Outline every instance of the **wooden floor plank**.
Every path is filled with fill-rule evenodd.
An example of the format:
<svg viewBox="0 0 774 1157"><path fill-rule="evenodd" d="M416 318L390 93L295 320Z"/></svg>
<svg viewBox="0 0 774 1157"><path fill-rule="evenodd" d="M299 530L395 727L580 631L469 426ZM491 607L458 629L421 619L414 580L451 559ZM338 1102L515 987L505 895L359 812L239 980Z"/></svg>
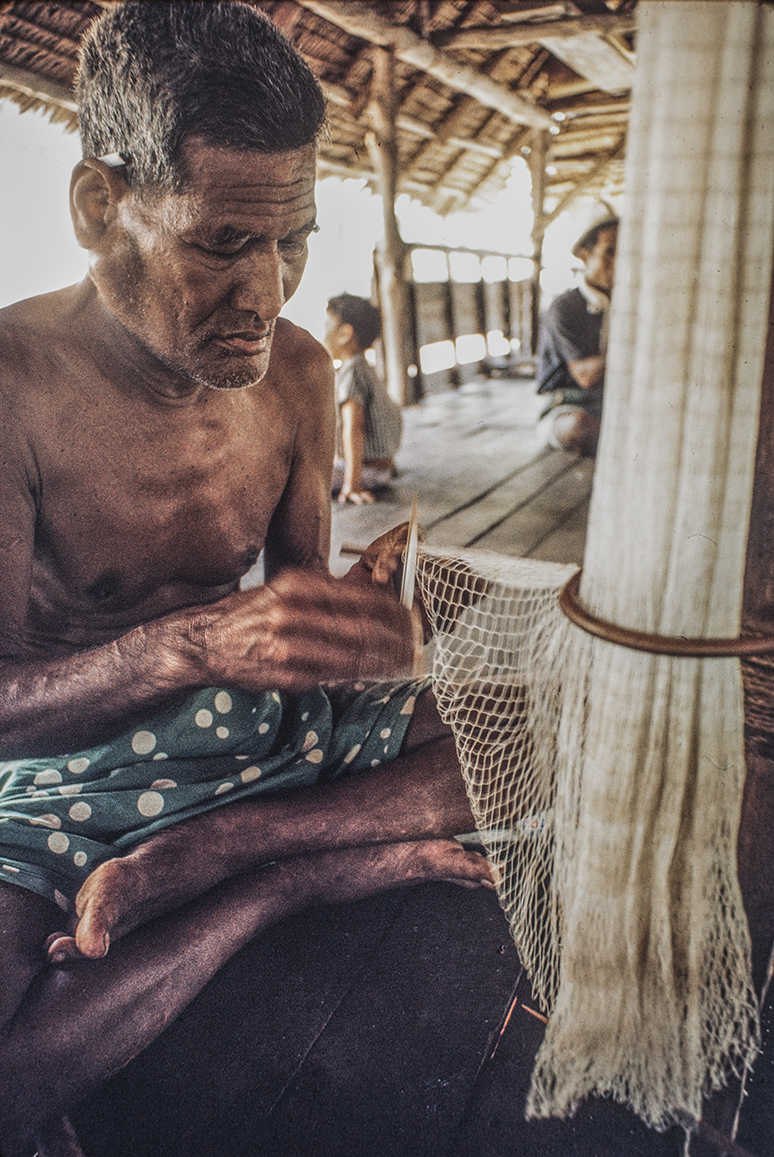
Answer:
<svg viewBox="0 0 774 1157"><path fill-rule="evenodd" d="M565 564L582 564L585 546L589 505L589 498L577 506L561 524L529 552L529 557Z"/></svg>
<svg viewBox="0 0 774 1157"><path fill-rule="evenodd" d="M662 1135L649 1129L632 1113L611 1101L591 1099L583 1103L573 1118L527 1121L524 1115L534 1059L544 1034L543 1025L522 1007L537 1008L524 976L518 986L516 1007L494 1055L481 1072L453 1142L445 1152L450 1157L504 1157L511 1154L523 1154L532 1157L682 1157L683 1131L676 1128Z"/></svg>
<svg viewBox="0 0 774 1157"><path fill-rule="evenodd" d="M464 890L447 885L428 885L405 892L405 908L382 942L360 982L342 1003L260 1136L260 1151L280 1154L313 1152L316 1157L434 1157L447 1152L481 1063L487 1053L520 969L500 910L491 892ZM313 1136L313 1148L303 1148Z"/></svg>
<svg viewBox="0 0 774 1157"><path fill-rule="evenodd" d="M542 490L531 500L500 524L489 531L473 544L492 551L517 556L524 556L535 550L562 522L587 500L590 490L593 465L587 460L580 460L572 469L563 473L549 486Z"/></svg>
<svg viewBox="0 0 774 1157"><path fill-rule="evenodd" d="M483 539L507 518L518 516L518 512L552 483L566 473L577 460L575 456L558 453L549 453L532 460L476 501L438 521L428 532L427 539L430 544L442 546L467 546Z"/></svg>
<svg viewBox="0 0 774 1157"><path fill-rule="evenodd" d="M495 486L542 454L527 404L533 388L530 382L484 381L427 400L404 411L404 434L397 460L399 475L375 506L361 507L333 503L331 569L334 574L344 574L353 560L339 556L341 543L363 546L407 516L413 496L417 494L421 524L427 530Z"/></svg>

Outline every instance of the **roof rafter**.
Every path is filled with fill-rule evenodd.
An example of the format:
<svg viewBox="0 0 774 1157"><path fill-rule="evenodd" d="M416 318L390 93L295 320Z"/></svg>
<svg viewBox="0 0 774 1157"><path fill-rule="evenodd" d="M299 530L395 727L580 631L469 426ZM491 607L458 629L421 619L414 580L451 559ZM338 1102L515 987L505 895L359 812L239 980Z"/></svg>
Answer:
<svg viewBox="0 0 774 1157"><path fill-rule="evenodd" d="M590 33L601 35L633 31L636 27L636 17L632 15L609 14L585 15L548 21L538 24L533 23L498 25L483 25L437 34L432 38L435 44L448 48L480 48L492 51L500 48L539 43L545 38L564 39Z"/></svg>
<svg viewBox="0 0 774 1157"><path fill-rule="evenodd" d="M71 113L77 113L77 104L73 93L66 85L42 76L26 69L0 62L0 84L24 94L64 109Z"/></svg>
<svg viewBox="0 0 774 1157"><path fill-rule="evenodd" d="M441 81L455 91L464 92L473 97L481 104L496 109L509 120L535 127L547 127L552 123L547 113L520 97L504 85L499 84L478 69L459 62L428 43L404 26L394 25L359 0L297 0L303 7L354 36L360 37L382 47L392 47L399 59Z"/></svg>

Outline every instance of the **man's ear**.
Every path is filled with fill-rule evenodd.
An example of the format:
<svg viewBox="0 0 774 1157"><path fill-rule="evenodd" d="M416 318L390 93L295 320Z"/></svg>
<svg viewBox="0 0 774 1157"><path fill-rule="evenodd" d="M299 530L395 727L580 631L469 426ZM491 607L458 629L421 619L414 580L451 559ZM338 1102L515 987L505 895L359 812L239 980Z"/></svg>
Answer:
<svg viewBox="0 0 774 1157"><path fill-rule="evenodd" d="M75 235L80 246L87 250L99 252L106 233L115 220L118 203L128 190L128 185L121 170L116 169L95 158L88 158L79 162L74 168L70 186L70 209Z"/></svg>

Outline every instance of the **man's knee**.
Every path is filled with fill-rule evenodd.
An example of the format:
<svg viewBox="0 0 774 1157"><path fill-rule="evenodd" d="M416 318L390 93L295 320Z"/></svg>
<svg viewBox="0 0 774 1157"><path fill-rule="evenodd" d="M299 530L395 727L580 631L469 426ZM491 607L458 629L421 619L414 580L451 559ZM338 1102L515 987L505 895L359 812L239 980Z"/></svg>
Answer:
<svg viewBox="0 0 774 1157"><path fill-rule="evenodd" d="M403 750L403 754L426 743L451 738L452 734L450 728L441 721L432 689L428 687L418 695L411 722L407 730Z"/></svg>
<svg viewBox="0 0 774 1157"><path fill-rule="evenodd" d="M555 441L560 448L568 451L590 456L595 454L599 435L600 423L597 417L582 409L557 415L553 424L553 434Z"/></svg>

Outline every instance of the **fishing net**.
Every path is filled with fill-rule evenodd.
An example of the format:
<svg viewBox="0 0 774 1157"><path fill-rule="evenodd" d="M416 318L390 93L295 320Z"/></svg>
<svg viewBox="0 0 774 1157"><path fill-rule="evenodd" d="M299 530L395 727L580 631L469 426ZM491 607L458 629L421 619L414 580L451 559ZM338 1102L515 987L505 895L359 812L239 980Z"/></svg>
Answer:
<svg viewBox="0 0 774 1157"><path fill-rule="evenodd" d="M757 1010L750 979L749 938L736 872L736 840L745 770L740 665L736 658L679 658L640 652L593 637L569 622L557 606L557 593L572 571L550 564L424 547L418 561L418 589L435 634L434 683L442 716L452 727L475 818L499 878L499 896L548 1024L532 1078L528 1116L567 1115L589 1093L607 1094L628 1104L655 1128L700 1116L702 1096L752 1060L758 1041ZM620 234L603 422L579 597L592 613L631 629L671 636L736 636L739 628L774 233L774 12L755 4L642 3L626 171L626 210Z"/></svg>

